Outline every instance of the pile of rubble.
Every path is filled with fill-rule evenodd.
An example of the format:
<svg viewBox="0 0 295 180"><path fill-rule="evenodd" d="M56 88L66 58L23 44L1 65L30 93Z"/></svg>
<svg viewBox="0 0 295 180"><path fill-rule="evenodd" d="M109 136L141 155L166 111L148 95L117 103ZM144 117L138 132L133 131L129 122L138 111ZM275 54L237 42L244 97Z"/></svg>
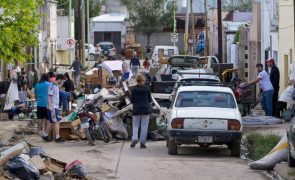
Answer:
<svg viewBox="0 0 295 180"><path fill-rule="evenodd" d="M76 109L73 113L66 117L61 121L60 132L62 138L72 140L86 139L85 135L81 129L77 128L81 123L81 121L77 115L79 107L83 106L83 103L90 101L94 99L100 99L96 104L101 110L103 118L106 122L108 128L112 135L112 138L119 139L130 139L132 134L132 104L130 101L132 87L136 84L131 81L127 84L124 80L119 87L109 89L103 88L94 94L88 94L83 98L77 102ZM156 100L152 98L153 100L150 117L149 132L149 138L153 140L165 140L166 126L164 121L164 117L167 113L167 109L160 106ZM71 129L66 132L65 131L66 126Z"/></svg>
<svg viewBox="0 0 295 180"><path fill-rule="evenodd" d="M82 179L86 179L86 172L84 171L82 163L80 161L76 160L69 164L65 163L47 155L44 150L40 147L33 147L29 145L23 141L13 146L0 148L0 179L22 179L26 180L39 179L47 180L62 179L70 179L75 178Z"/></svg>

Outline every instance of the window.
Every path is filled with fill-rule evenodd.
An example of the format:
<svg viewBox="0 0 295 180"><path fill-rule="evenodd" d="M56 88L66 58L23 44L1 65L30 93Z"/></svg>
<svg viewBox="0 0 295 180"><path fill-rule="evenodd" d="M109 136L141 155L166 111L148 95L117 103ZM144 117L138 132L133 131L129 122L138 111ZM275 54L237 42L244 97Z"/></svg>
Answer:
<svg viewBox="0 0 295 180"><path fill-rule="evenodd" d="M248 59L248 54L245 54L245 59Z"/></svg>
<svg viewBox="0 0 295 180"><path fill-rule="evenodd" d="M177 96L175 104L175 107L183 108L188 107L208 107L225 108L229 108L233 109L236 108L236 104L232 94L224 92L204 91L187 91L183 92L180 92Z"/></svg>
<svg viewBox="0 0 295 180"><path fill-rule="evenodd" d="M248 46L246 44L245 49L246 50L248 50Z"/></svg>
<svg viewBox="0 0 295 180"><path fill-rule="evenodd" d="M245 63L245 68L248 68L248 63Z"/></svg>
<svg viewBox="0 0 295 180"><path fill-rule="evenodd" d="M245 77L248 77L248 72L245 72Z"/></svg>

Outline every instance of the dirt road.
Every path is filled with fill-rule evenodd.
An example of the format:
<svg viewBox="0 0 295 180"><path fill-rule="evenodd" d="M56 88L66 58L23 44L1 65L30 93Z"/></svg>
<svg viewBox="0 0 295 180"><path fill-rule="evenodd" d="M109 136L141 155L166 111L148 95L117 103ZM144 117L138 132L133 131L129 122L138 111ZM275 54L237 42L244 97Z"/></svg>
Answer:
<svg viewBox="0 0 295 180"><path fill-rule="evenodd" d="M57 144L53 142L49 143L43 142L40 137L34 135L25 137L29 142L36 146L42 146L49 155L63 161L69 163L76 159L81 160L89 176L93 179L111 179L134 180L164 180L169 179L170 180L202 179L265 179L265 176L259 171L250 170L246 162L240 159L229 156L229 151L225 148L219 147L206 150L205 149L184 147L180 149L180 155L174 156L168 156L164 141L158 142L147 142L148 149L140 149L138 145L134 150L129 147L130 142L113 142L108 144L98 141L96 146L89 146L87 141L68 141L62 144Z"/></svg>

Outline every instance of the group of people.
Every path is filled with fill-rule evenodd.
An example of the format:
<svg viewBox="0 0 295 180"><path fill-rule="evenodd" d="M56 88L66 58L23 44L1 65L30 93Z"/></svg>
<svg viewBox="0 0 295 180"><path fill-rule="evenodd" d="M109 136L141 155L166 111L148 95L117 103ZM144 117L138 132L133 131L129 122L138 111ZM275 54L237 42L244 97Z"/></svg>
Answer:
<svg viewBox="0 0 295 180"><path fill-rule="evenodd" d="M61 119L59 116L59 108L61 103L64 111L68 111L68 105L74 91L74 82L70 78L69 74L67 73L58 77L54 72L50 72L41 75L40 81L35 85L34 91L37 102L37 110L38 128L39 132L41 132L43 140L47 142L51 141L49 137L51 131L53 127L54 131L55 137L55 142L59 143L65 141L60 137L59 130L59 122ZM59 88L65 88L63 90Z"/></svg>
<svg viewBox="0 0 295 180"><path fill-rule="evenodd" d="M269 74L265 69L264 71L263 65L260 63L256 65L257 71L258 71L258 75L256 79L247 83L248 85L258 83L258 81L260 85L261 99L261 104L262 108L265 112L266 117L267 116L274 116L279 117L280 112L279 111L277 107L278 100L279 86L280 73L278 68L275 63L275 60L272 58L266 60L266 62L270 70Z"/></svg>

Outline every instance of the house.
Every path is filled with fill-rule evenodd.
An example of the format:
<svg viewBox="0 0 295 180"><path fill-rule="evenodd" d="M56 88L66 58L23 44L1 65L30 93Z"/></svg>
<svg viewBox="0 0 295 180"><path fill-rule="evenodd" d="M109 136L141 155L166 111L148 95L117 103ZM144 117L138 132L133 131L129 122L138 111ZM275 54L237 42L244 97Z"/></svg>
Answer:
<svg viewBox="0 0 295 180"><path fill-rule="evenodd" d="M294 7L295 5L293 0L285 0L283 1L279 1L279 38L280 36L279 43L279 48L278 55L279 61L278 63L280 71L280 90L282 91L287 85L290 73L291 65L292 64L294 64L294 55L295 50L294 39L294 15L295 17Z"/></svg>
<svg viewBox="0 0 295 180"><path fill-rule="evenodd" d="M110 14L104 14L90 19L90 35L91 43L95 45L96 44L103 41L109 41L113 42L117 50L118 51L119 51L124 47L125 39L127 31L126 20L127 15L125 14L112 13Z"/></svg>

